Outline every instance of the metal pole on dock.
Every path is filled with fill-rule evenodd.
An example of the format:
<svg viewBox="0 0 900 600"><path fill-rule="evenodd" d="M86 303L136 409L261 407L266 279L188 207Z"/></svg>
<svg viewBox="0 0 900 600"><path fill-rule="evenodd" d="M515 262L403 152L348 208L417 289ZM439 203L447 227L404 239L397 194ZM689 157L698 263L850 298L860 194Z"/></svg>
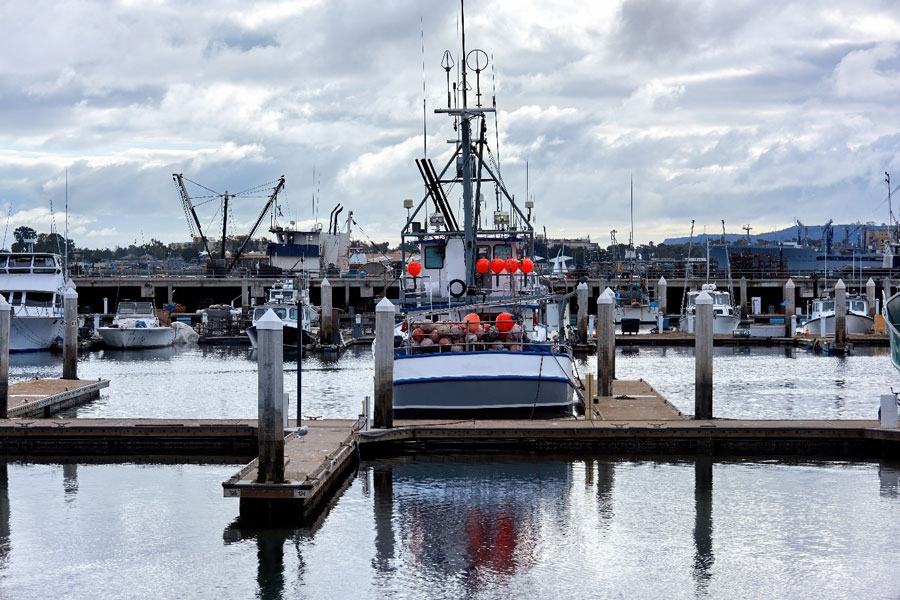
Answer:
<svg viewBox="0 0 900 600"><path fill-rule="evenodd" d="M8 397L9 383L8 379L9 367L10 333L10 325L11 307L1 293L0 295L0 419L4 419L8 418Z"/></svg>
<svg viewBox="0 0 900 600"><path fill-rule="evenodd" d="M612 383L615 377L614 357L615 353L615 329L613 309L614 305L614 298L611 290L607 287L597 300L597 369L599 384L598 395L602 397L612 397Z"/></svg>
<svg viewBox="0 0 900 600"><path fill-rule="evenodd" d="M257 481L261 483L280 483L284 481L284 435L283 412L284 399L283 382L283 323L270 308L257 322L258 340L258 444L259 452Z"/></svg>
<svg viewBox="0 0 900 600"><path fill-rule="evenodd" d="M588 322L588 287L586 282L580 282L576 288L577 308L577 318L576 322L579 339L581 343L586 343L588 340L587 328Z"/></svg>
<svg viewBox="0 0 900 600"><path fill-rule="evenodd" d="M78 340L77 307L78 295L74 288L70 286L65 291L63 295L64 313L64 342L63 371L62 378L67 379L74 380L78 379L77 374L77 346Z"/></svg>
<svg viewBox="0 0 900 600"><path fill-rule="evenodd" d="M394 345L394 319L395 309L393 303L385 297L376 305L375 316L375 352L374 401L373 428L392 428Z"/></svg>
<svg viewBox="0 0 900 600"><path fill-rule="evenodd" d="M296 407L296 426L299 430L302 424L302 371L303 337L303 313L304 309L302 301L302 295L298 294L297 299L297 338L296 342L297 364L296 389L297 402ZM296 288L299 289L299 284Z"/></svg>
<svg viewBox="0 0 900 600"><path fill-rule="evenodd" d="M785 337L793 337L793 332L791 322L792 317L796 314L795 284L790 277L783 287L783 293L785 305Z"/></svg>
<svg viewBox="0 0 900 600"><path fill-rule="evenodd" d="M868 316L874 320L875 312L876 285L874 281L870 276L866 284L866 296L868 304Z"/></svg>
<svg viewBox="0 0 900 600"><path fill-rule="evenodd" d="M656 294L658 307L658 313L664 316L667 314L667 281L662 275L657 283L657 290Z"/></svg>
<svg viewBox="0 0 900 600"><path fill-rule="evenodd" d="M835 343L842 343L846 341L846 286L841 278L834 286L835 302Z"/></svg>
<svg viewBox="0 0 900 600"><path fill-rule="evenodd" d="M334 344L333 306L332 299L332 287L327 278L323 278L320 288L321 297L320 334L320 343L327 345Z"/></svg>
<svg viewBox="0 0 900 600"><path fill-rule="evenodd" d="M741 313L741 317L744 318L750 313L749 303L747 295L747 282L746 277L742 276L740 280L740 294L741 298L740 301Z"/></svg>
<svg viewBox="0 0 900 600"><path fill-rule="evenodd" d="M694 418L702 420L711 419L713 412L713 326L713 299L706 291L702 291L695 300L696 308L696 316L694 332L695 340L695 413Z"/></svg>
<svg viewBox="0 0 900 600"><path fill-rule="evenodd" d="M241 308L242 314L247 315L249 308L249 283L247 278L242 278L241 283Z"/></svg>

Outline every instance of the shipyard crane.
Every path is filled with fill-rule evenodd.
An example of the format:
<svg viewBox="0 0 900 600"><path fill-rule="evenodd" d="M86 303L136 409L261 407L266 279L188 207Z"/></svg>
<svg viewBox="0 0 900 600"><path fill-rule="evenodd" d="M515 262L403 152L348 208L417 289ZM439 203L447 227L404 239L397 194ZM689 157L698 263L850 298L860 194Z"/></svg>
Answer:
<svg viewBox="0 0 900 600"><path fill-rule="evenodd" d="M803 246L807 245L808 239L808 228L800 220L795 218L795 221L798 227L797 232L797 244ZM804 233L801 237L801 230Z"/></svg>
<svg viewBox="0 0 900 600"><path fill-rule="evenodd" d="M825 248L826 255L830 254L832 246L833 236L833 220L829 218L829 221L824 224L822 232L822 241Z"/></svg>
<svg viewBox="0 0 900 600"><path fill-rule="evenodd" d="M206 203L221 199L222 203L222 238L220 254L220 259L224 262L226 254L227 224L229 201L241 197L247 197L260 192L274 183L275 185L260 213L240 247L233 255L232 259L225 270L226 275L234 268L267 213L273 206L279 193L284 188L285 180L283 175L273 182L266 183L235 194L229 194L229 192L220 193L185 177L180 173L174 173L172 177L179 194L192 237L196 234L200 237L208 257L212 260L212 255L207 237L203 230L196 208ZM185 185L186 181L198 186L211 193L210 195L192 198L188 192ZM202 202L194 201L203 198Z"/></svg>

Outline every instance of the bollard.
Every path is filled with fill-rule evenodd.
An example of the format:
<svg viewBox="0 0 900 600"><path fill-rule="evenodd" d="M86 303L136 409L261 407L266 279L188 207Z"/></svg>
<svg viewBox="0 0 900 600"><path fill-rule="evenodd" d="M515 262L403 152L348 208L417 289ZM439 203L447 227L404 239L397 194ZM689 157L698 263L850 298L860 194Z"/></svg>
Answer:
<svg viewBox="0 0 900 600"><path fill-rule="evenodd" d="M658 307L658 314L665 316L667 313L667 282L665 278L661 276L657 283L657 292L656 292Z"/></svg>
<svg viewBox="0 0 900 600"><path fill-rule="evenodd" d="M742 276L740 280L740 293L741 297L740 302L740 308L741 310L740 315L743 319L750 313L747 292L747 282L746 277Z"/></svg>
<svg viewBox="0 0 900 600"><path fill-rule="evenodd" d="M330 345L334 343L333 306L332 301L332 287L327 278L323 278L320 289L321 295L320 336L320 342L326 345Z"/></svg>
<svg viewBox="0 0 900 600"><path fill-rule="evenodd" d="M108 307L108 298L104 297L103 300L103 313L104 315L109 314Z"/></svg>
<svg viewBox="0 0 900 600"><path fill-rule="evenodd" d="M839 279L834 288L835 302L835 308L834 331L836 343L844 343L846 340L846 316L847 312L846 293L846 287L842 279Z"/></svg>
<svg viewBox="0 0 900 600"><path fill-rule="evenodd" d="M284 481L284 446L283 403L284 399L283 380L283 323L270 308L257 322L258 344L258 444L259 451L257 483L280 483Z"/></svg>
<svg viewBox="0 0 900 600"><path fill-rule="evenodd" d="M702 291L695 300L696 309L695 310L696 318L694 326L695 346L695 413L694 418L704 420L713 418L713 367L712 363L713 353L713 299L706 291Z"/></svg>
<svg viewBox="0 0 900 600"><path fill-rule="evenodd" d="M797 315L793 313L790 317L790 324L789 337L793 337L796 335L797 327Z"/></svg>
<svg viewBox="0 0 900 600"><path fill-rule="evenodd" d="M783 290L783 294L785 306L785 337L793 337L793 330L791 323L791 316L795 315L796 311L795 289L795 285L790 277L785 284Z"/></svg>
<svg viewBox="0 0 900 600"><path fill-rule="evenodd" d="M577 318L576 322L579 339L582 344L588 341L587 333L588 309L588 285L584 282L580 282L576 288L577 308Z"/></svg>
<svg viewBox="0 0 900 600"><path fill-rule="evenodd" d="M385 297L376 305L375 346L374 410L372 426L381 429L392 428L393 374L394 352L394 317L395 311L393 303Z"/></svg>
<svg viewBox="0 0 900 600"><path fill-rule="evenodd" d="M615 375L614 355L615 351L614 297L610 289L606 288L597 301L597 363L598 395L602 397L612 397L612 385Z"/></svg>
<svg viewBox="0 0 900 600"><path fill-rule="evenodd" d="M873 279L870 277L866 284L866 296L868 304L868 316L874 320L875 312L876 285Z"/></svg>
<svg viewBox="0 0 900 600"><path fill-rule="evenodd" d="M880 427L894 429L898 427L898 408L897 399L894 394L880 395Z"/></svg>
<svg viewBox="0 0 900 600"><path fill-rule="evenodd" d="M665 318L662 312L658 312L657 317L657 332L660 334L664 333L664 320Z"/></svg>
<svg viewBox="0 0 900 600"><path fill-rule="evenodd" d="M9 381L8 377L9 369L10 331L10 327L11 307L4 296L0 293L0 419L4 419L8 418L8 399Z"/></svg>
<svg viewBox="0 0 900 600"><path fill-rule="evenodd" d="M65 291L63 295L64 307L64 337L63 360L63 371L62 378L67 379L74 380L78 379L77 374L77 348L78 338L77 307L78 295L74 288L70 286Z"/></svg>

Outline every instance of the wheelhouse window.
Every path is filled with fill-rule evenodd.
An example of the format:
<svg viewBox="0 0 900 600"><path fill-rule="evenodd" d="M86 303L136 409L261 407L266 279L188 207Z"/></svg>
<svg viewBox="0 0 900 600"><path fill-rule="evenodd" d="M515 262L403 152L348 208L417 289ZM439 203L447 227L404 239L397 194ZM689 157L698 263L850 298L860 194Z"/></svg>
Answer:
<svg viewBox="0 0 900 600"><path fill-rule="evenodd" d="M50 292L30 291L25 294L24 304L25 306L40 307L49 307L53 306L53 298L54 294Z"/></svg>
<svg viewBox="0 0 900 600"><path fill-rule="evenodd" d="M511 247L507 244L498 244L493 247L493 255L495 259L498 258L505 260L511 258Z"/></svg>
<svg viewBox="0 0 900 600"><path fill-rule="evenodd" d="M30 271L31 267L31 257L29 256L27 257L10 257L9 264L9 268L10 272L26 272Z"/></svg>
<svg viewBox="0 0 900 600"><path fill-rule="evenodd" d="M426 269L443 269L444 263L445 249L443 245L426 245L424 248L424 265Z"/></svg>

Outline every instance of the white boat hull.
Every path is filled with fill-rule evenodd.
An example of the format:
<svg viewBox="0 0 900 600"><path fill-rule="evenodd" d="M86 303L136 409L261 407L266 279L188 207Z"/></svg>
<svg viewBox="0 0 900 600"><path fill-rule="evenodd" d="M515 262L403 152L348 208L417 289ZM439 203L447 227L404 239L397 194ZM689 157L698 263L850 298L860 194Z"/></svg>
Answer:
<svg viewBox="0 0 900 600"><path fill-rule="evenodd" d="M892 363L895 369L900 373L900 328L900 294L899 292L886 300L883 308L883 312L885 319L885 324L889 337Z"/></svg>
<svg viewBox="0 0 900 600"><path fill-rule="evenodd" d="M713 320L713 334L730 335L738 328L740 321L739 317L732 315L714 315ZM693 315L687 315L683 320L681 328L683 332L694 334L694 320L697 318Z"/></svg>
<svg viewBox="0 0 900 600"><path fill-rule="evenodd" d="M658 307L642 305L640 306L618 306L614 307L614 320L616 325L620 325L623 319L639 319L642 324L657 324Z"/></svg>
<svg viewBox="0 0 900 600"><path fill-rule="evenodd" d="M494 351L451 352L405 355L401 350L394 363L393 409L396 416L410 416L441 413L470 414L515 413L524 414L571 413L573 402L573 361L566 353L554 353Z"/></svg>
<svg viewBox="0 0 900 600"><path fill-rule="evenodd" d="M805 331L811 336L824 337L835 336L835 317L833 314L811 319L804 324ZM855 334L867 334L874 326L874 320L870 317L849 312L846 316L846 332L848 335Z"/></svg>
<svg viewBox="0 0 900 600"><path fill-rule="evenodd" d="M108 346L115 348L157 348L169 346L174 343L176 331L173 327L161 327L124 328L114 327L99 327L99 332L104 342Z"/></svg>
<svg viewBox="0 0 900 600"><path fill-rule="evenodd" d="M49 350L55 341L64 337L64 321L62 316L15 316L10 319L10 352L27 352Z"/></svg>

